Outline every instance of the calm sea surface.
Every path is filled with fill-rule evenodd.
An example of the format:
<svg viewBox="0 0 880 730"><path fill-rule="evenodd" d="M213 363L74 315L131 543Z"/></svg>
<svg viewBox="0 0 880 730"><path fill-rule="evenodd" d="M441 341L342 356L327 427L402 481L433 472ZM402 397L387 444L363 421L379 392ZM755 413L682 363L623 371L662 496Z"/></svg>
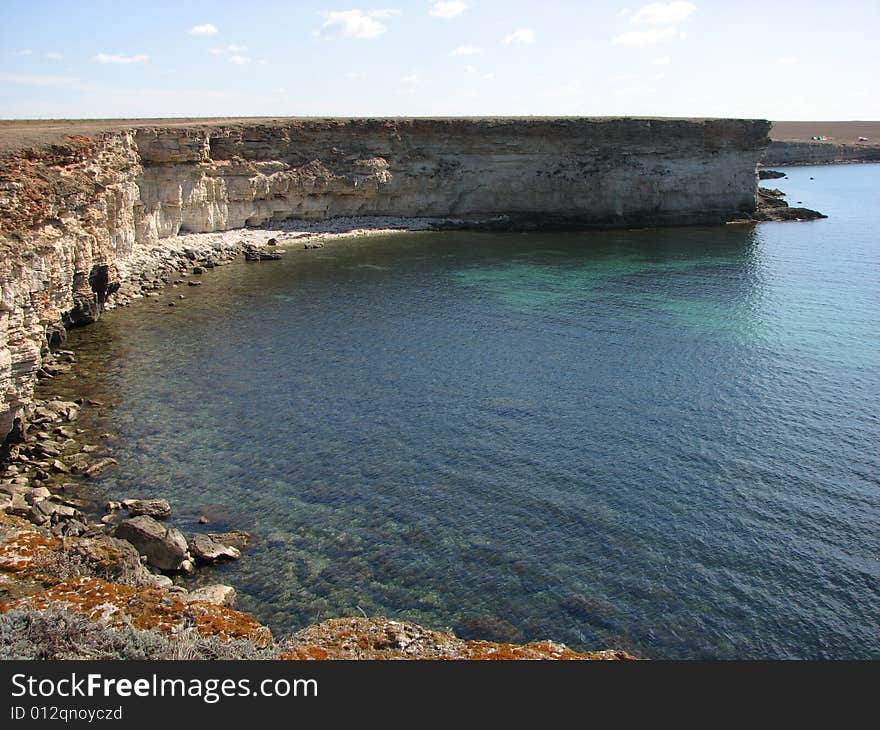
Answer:
<svg viewBox="0 0 880 730"><path fill-rule="evenodd" d="M831 216L818 222L575 233L413 233L336 242L319 251L289 251L282 262L231 265L207 274L202 288L184 287L110 315L96 325L71 334L85 372L75 382L56 379L47 390L85 395L106 403L84 411L81 423L96 432L113 430L119 467L96 484L99 495L168 497L184 532L244 528L256 536L242 561L202 572L197 580L230 582L240 590L240 605L282 634L322 619L367 612L454 630L463 636L520 641L551 637L579 648L624 647L648 657L880 657L880 164L788 169L790 179L764 182ZM180 293L188 298L173 309L166 304Z"/></svg>

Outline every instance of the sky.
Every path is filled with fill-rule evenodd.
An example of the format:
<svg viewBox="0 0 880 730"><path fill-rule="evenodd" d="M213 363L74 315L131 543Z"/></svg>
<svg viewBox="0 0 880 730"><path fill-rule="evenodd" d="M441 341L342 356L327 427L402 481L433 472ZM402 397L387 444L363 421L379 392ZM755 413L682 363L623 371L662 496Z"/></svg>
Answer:
<svg viewBox="0 0 880 730"><path fill-rule="evenodd" d="M879 0L826 2L775 0L705 0L657 2L558 0L381 0L371 5L358 0L148 0L0 0L0 118L101 118L221 116L457 116L461 115L714 116L801 120L880 120Z"/></svg>

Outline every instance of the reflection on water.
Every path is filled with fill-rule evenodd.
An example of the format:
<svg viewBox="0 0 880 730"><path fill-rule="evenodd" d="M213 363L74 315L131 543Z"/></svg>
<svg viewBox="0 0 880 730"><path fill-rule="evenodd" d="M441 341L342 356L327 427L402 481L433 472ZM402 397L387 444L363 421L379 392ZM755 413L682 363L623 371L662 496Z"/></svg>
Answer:
<svg viewBox="0 0 880 730"><path fill-rule="evenodd" d="M581 648L622 646L652 657L878 656L880 429L878 294L877 208L853 203L877 188L880 166L794 170L784 185L833 217L816 223L555 234L419 233L338 243L312 252L289 252L283 262L218 268L174 309L166 305L180 290L119 312L71 337L83 364L77 381L53 380L51 390L77 392L107 404L85 410L80 423L97 432L114 430L120 467L97 483L106 495L169 497L184 531L244 528L258 537L241 562L205 571L200 579L229 581L241 590L241 605L282 633L324 618L368 612L457 630L461 635L518 640L552 637Z"/></svg>

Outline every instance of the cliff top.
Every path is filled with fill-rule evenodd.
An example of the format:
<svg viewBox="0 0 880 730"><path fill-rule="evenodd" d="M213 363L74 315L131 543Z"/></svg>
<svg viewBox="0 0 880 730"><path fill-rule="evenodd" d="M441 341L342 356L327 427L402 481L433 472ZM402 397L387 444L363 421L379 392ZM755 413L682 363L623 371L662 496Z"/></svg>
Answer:
<svg viewBox="0 0 880 730"><path fill-rule="evenodd" d="M189 128L194 129L240 125L281 126L299 122L330 121L348 121L380 118L352 117L208 117L200 118L87 119L27 120L0 120L0 155L24 149L63 144L72 136L92 137L107 132L136 128ZM621 119L697 122L711 121L715 118L635 117L578 117L531 116L521 117L387 117L389 121L404 123L415 120L465 120L491 122L544 122L558 120L603 122Z"/></svg>
<svg viewBox="0 0 880 730"><path fill-rule="evenodd" d="M858 137L867 137L870 144L880 144L880 121L775 121L770 132L771 139L775 141L811 141L811 137L818 136L824 136L828 138L827 142L842 144L853 144L858 143Z"/></svg>
<svg viewBox="0 0 880 730"><path fill-rule="evenodd" d="M308 117L218 117L210 118L86 119L28 120L0 120L0 155L27 148L63 143L70 135L90 136L121 129L157 127L173 128L180 127L200 128L241 124L280 125L296 121L313 121L320 118ZM771 139L778 141L809 141L812 136L824 135L832 142L851 144L856 143L859 137L866 137L874 144L880 142L880 121L775 121L770 132ZM460 117L464 119L545 121L552 119L578 119L605 121L620 117ZM639 117L646 119L661 119L669 121L704 121L709 118L671 118ZM406 121L412 118L398 117L397 121ZM435 117L439 119L454 119L451 117ZM341 121L348 118L334 118Z"/></svg>

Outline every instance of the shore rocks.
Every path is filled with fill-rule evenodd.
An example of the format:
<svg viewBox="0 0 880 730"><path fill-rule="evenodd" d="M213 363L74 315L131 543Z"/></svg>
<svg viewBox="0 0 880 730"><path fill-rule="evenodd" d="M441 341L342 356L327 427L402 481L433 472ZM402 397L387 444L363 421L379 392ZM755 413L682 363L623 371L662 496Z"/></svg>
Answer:
<svg viewBox="0 0 880 730"><path fill-rule="evenodd" d="M758 206L755 212L742 219L730 222L735 224L744 223L794 221L809 221L826 218L827 216L817 211L801 207L791 207L784 199L785 195L782 190L759 187L757 192Z"/></svg>
<svg viewBox="0 0 880 730"><path fill-rule="evenodd" d="M95 462L84 471L85 475L91 478L94 478L100 475L112 466L118 465L118 461L114 458L106 457Z"/></svg>
<svg viewBox="0 0 880 730"><path fill-rule="evenodd" d="M142 563L138 549L128 541L104 534L97 534L86 540L79 540L72 543L66 550L73 555L95 575L104 579L128 585L154 585L156 576L148 571Z"/></svg>
<svg viewBox="0 0 880 730"><path fill-rule="evenodd" d="M132 517L145 515L157 520L164 520L171 516L172 509L168 501L164 499L130 499L122 501L122 506L126 508Z"/></svg>
<svg viewBox="0 0 880 730"><path fill-rule="evenodd" d="M283 251L278 250L274 251L267 251L254 248L249 248L244 251L244 256L246 261L258 261L279 260Z"/></svg>
<svg viewBox="0 0 880 730"><path fill-rule="evenodd" d="M210 584L196 589L181 597L184 602L188 603L196 601L203 601L217 605L229 607L233 606L237 597L237 593L233 587L221 584Z"/></svg>
<svg viewBox="0 0 880 730"><path fill-rule="evenodd" d="M594 652L576 652L565 645L551 641L539 641L526 644L502 643L484 640L465 640L451 633L435 631L413 624L376 617L332 619L309 627L295 634L282 644L282 658L301 660L384 660L399 659L464 660L631 660L636 658L624 651L610 650Z"/></svg>
<svg viewBox="0 0 880 730"><path fill-rule="evenodd" d="M786 173L774 170L762 169L758 169L758 176L759 180L772 179L778 179L787 177Z"/></svg>
<svg viewBox="0 0 880 730"><path fill-rule="evenodd" d="M190 540L189 547L190 551L195 558L203 562L213 563L223 559L229 559L234 560L240 558L241 554L239 549L233 546L223 544L214 540L206 535L196 535Z"/></svg>
<svg viewBox="0 0 880 730"><path fill-rule="evenodd" d="M122 521L115 529L114 534L117 538L128 541L138 550L139 554L146 555L148 564L161 570L176 571L181 569L187 557L187 544L185 538L176 528L166 527L146 514Z"/></svg>

